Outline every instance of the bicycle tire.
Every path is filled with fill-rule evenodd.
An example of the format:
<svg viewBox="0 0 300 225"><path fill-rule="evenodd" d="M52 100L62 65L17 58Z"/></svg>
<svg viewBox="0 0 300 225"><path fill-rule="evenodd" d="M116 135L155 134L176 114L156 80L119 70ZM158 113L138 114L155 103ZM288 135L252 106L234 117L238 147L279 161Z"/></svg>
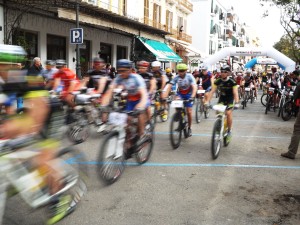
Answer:
<svg viewBox="0 0 300 225"><path fill-rule="evenodd" d="M195 110L196 120L197 123L200 123L202 119L204 110L203 109L203 103L202 105L201 100L198 100L196 104Z"/></svg>
<svg viewBox="0 0 300 225"><path fill-rule="evenodd" d="M118 180L122 174L126 165L124 163L125 159L124 153L121 157L115 159L115 150L117 149L118 139L119 132L115 131L111 131L104 139L99 152L97 160L97 174L100 179L105 185L109 185L112 184Z"/></svg>
<svg viewBox="0 0 300 225"><path fill-rule="evenodd" d="M254 94L253 90L252 90L250 98L250 103L252 104L254 101Z"/></svg>
<svg viewBox="0 0 300 225"><path fill-rule="evenodd" d="M157 110L155 105L151 105L151 122L155 128L155 126L157 121L157 117L156 119L157 115Z"/></svg>
<svg viewBox="0 0 300 225"><path fill-rule="evenodd" d="M265 114L269 113L267 112L270 111L271 106L273 99L272 101L272 96L270 96L266 105L265 112Z"/></svg>
<svg viewBox="0 0 300 225"><path fill-rule="evenodd" d="M170 125L170 141L173 148L173 149L177 149L180 145L182 136L182 117L180 112L175 112L172 118ZM178 133L178 138L176 139L174 132L175 131L179 132ZM178 124L176 127L176 122L178 122Z"/></svg>
<svg viewBox="0 0 300 225"><path fill-rule="evenodd" d="M266 105L268 101L269 95L267 94L263 94L261 97L261 103L263 106L267 106Z"/></svg>
<svg viewBox="0 0 300 225"><path fill-rule="evenodd" d="M77 144L84 143L82 142L86 141L90 134L90 129L88 119L86 114L84 113L80 113L76 115L76 120L74 123L70 124L69 123L69 127L67 133L68 138L72 143Z"/></svg>
<svg viewBox="0 0 300 225"><path fill-rule="evenodd" d="M284 101L282 97L280 100L280 101L278 109L278 113L277 116L280 117L282 112L282 107L283 109Z"/></svg>
<svg viewBox="0 0 300 225"><path fill-rule="evenodd" d="M287 121L291 119L293 112L292 114L293 106L292 104L294 103L290 100L288 101L283 105L282 112L281 116L284 121Z"/></svg>
<svg viewBox="0 0 300 225"><path fill-rule="evenodd" d="M219 155L221 148L221 146L222 138L220 133L222 124L221 125L222 121L219 117L215 122L213 128L211 143L211 154L213 159L217 159Z"/></svg>
<svg viewBox="0 0 300 225"><path fill-rule="evenodd" d="M154 144L154 136L153 131L154 129L152 124L150 123L149 123L146 125L145 132L147 136L147 139L139 146L138 147L137 154L136 152L135 157L136 161L140 164L143 164L147 162L150 158Z"/></svg>

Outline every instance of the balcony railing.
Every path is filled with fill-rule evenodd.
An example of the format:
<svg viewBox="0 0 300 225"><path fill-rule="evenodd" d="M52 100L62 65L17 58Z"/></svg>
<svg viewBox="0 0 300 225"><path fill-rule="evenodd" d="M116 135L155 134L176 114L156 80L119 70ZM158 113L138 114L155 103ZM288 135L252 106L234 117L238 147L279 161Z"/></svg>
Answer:
<svg viewBox="0 0 300 225"><path fill-rule="evenodd" d="M144 24L157 28L162 30L166 30L167 31L166 27L165 29L166 26L157 21L152 20L148 17L144 17Z"/></svg>
<svg viewBox="0 0 300 225"><path fill-rule="evenodd" d="M179 40L186 41L184 42L192 43L192 36L187 34L183 32L179 32L179 31L175 29L171 29L171 30L172 35L170 36Z"/></svg>
<svg viewBox="0 0 300 225"><path fill-rule="evenodd" d="M178 7L183 10L187 13L189 13L193 12L193 4L188 0L178 0Z"/></svg>

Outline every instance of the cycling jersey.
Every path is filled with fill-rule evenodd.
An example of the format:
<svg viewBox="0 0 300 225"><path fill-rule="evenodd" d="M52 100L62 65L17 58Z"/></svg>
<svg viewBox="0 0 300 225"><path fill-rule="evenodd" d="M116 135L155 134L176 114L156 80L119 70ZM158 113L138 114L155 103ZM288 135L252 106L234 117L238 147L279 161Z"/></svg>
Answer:
<svg viewBox="0 0 300 225"><path fill-rule="evenodd" d="M150 80L153 79L153 75L152 73L144 72L146 73L142 73L138 74L144 79L146 86L148 92L150 89Z"/></svg>
<svg viewBox="0 0 300 225"><path fill-rule="evenodd" d="M254 77L252 76L246 76L244 77L245 83L244 87L245 85L245 87L249 87L250 84L254 81Z"/></svg>
<svg viewBox="0 0 300 225"><path fill-rule="evenodd" d="M159 71L151 71L151 74L152 72L154 78L156 79L157 85L157 89L159 90L163 88L162 85L162 77L164 76L166 80L166 82L168 82L168 78L164 73L162 70L157 70Z"/></svg>
<svg viewBox="0 0 300 225"><path fill-rule="evenodd" d="M68 68L62 68L55 74L54 74L53 78L56 79L56 78L60 78L62 83L63 83L64 87L63 86L63 91L68 91L68 90L70 86L72 81L76 81L77 84L79 84L79 80L77 80L76 74L71 70Z"/></svg>
<svg viewBox="0 0 300 225"><path fill-rule="evenodd" d="M145 88L146 88L146 86L145 82L141 76L137 74L130 74L128 78L123 78L119 75L114 79L113 84L115 86L123 86L126 91L128 92L128 96L127 97L128 101L136 101L141 99L141 94L139 93L140 89Z"/></svg>
<svg viewBox="0 0 300 225"><path fill-rule="evenodd" d="M196 85L196 83L195 79L193 75L187 72L183 78L178 75L176 75L172 81L169 83L173 85L176 84L178 85L178 92L181 94L188 94L192 93L192 85Z"/></svg>
<svg viewBox="0 0 300 225"><path fill-rule="evenodd" d="M166 83L170 83L171 82L173 78L173 74L171 73L166 73L167 79L168 77L168 82Z"/></svg>
<svg viewBox="0 0 300 225"><path fill-rule="evenodd" d="M242 76L238 76L237 75L236 80L237 85L241 85L243 80L244 80Z"/></svg>
<svg viewBox="0 0 300 225"><path fill-rule="evenodd" d="M218 87L220 91L220 95L223 96L232 97L233 99L233 88L237 88L237 86L236 82L232 79L230 78L226 80L223 80L222 78L218 78L220 79L215 80L214 85Z"/></svg>
<svg viewBox="0 0 300 225"><path fill-rule="evenodd" d="M205 74L204 76L204 74L201 76L202 80L202 86L204 90L212 89L211 88L211 75L209 71L206 76Z"/></svg>
<svg viewBox="0 0 300 225"><path fill-rule="evenodd" d="M103 90L103 93L105 93L109 87L109 86L114 78L113 74L107 74L107 71L105 70L93 70L95 69L87 71L87 74L90 78L88 83L87 86L89 88L93 88L98 89L98 85L99 79L104 77L108 77L107 81Z"/></svg>

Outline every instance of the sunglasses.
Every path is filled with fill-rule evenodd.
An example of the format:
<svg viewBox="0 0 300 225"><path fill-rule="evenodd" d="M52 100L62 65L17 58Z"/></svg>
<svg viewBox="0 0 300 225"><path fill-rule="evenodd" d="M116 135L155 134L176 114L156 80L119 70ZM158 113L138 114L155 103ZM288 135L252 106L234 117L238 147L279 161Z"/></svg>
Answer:
<svg viewBox="0 0 300 225"><path fill-rule="evenodd" d="M221 73L227 73L229 72L225 70L221 70Z"/></svg>
<svg viewBox="0 0 300 225"><path fill-rule="evenodd" d="M117 70L118 73L126 72L130 71L127 69L123 69L121 70Z"/></svg>
<svg viewBox="0 0 300 225"><path fill-rule="evenodd" d="M178 70L178 72L185 72L187 70Z"/></svg>

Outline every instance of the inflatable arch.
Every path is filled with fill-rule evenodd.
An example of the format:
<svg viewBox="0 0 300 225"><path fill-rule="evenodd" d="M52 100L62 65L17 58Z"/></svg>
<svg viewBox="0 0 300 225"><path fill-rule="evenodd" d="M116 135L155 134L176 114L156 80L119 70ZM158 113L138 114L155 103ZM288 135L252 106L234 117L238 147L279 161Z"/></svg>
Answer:
<svg viewBox="0 0 300 225"><path fill-rule="evenodd" d="M258 57L254 58L247 62L244 66L244 68L251 68L255 65L257 64L266 65L277 65L282 69L284 70L286 68L281 64L279 63L275 60L271 58L267 58Z"/></svg>
<svg viewBox="0 0 300 225"><path fill-rule="evenodd" d="M291 72L295 70L296 63L292 60L277 50L271 47L267 48L258 48L236 47L226 47L221 50L215 54L205 59L203 63L209 67L210 67L227 56L267 56L272 58L276 60L283 68L286 72Z"/></svg>

